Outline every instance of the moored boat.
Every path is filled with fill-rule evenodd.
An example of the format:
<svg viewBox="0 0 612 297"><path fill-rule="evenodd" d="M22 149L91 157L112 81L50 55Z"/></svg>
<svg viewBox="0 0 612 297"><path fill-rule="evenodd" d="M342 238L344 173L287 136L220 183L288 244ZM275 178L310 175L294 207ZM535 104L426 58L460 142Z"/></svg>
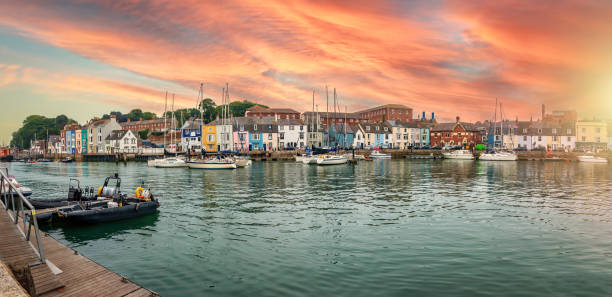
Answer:
<svg viewBox="0 0 612 297"><path fill-rule="evenodd" d="M518 157L515 153L511 152L503 152L491 151L493 152L483 153L483 154L479 156L478 160L487 161L517 161Z"/></svg>
<svg viewBox="0 0 612 297"><path fill-rule="evenodd" d="M78 203L84 201L92 201L98 199L93 187L88 187L84 190L80 188L80 181L76 179L71 178L69 182L69 187L68 194L66 198L53 199L33 198L29 198L28 201L37 209L42 209L60 207ZM109 177L105 183L107 186Z"/></svg>
<svg viewBox="0 0 612 297"><path fill-rule="evenodd" d="M317 160L320 158L317 156L308 156L303 158L302 161L303 164L317 164Z"/></svg>
<svg viewBox="0 0 612 297"><path fill-rule="evenodd" d="M386 154L379 152L381 151L376 150L372 152L369 157L373 159L391 159L391 155L390 154Z"/></svg>
<svg viewBox="0 0 612 297"><path fill-rule="evenodd" d="M316 161L318 165L336 165L345 164L349 161L348 160L347 158L341 155L330 155L324 154L326 155L321 155Z"/></svg>
<svg viewBox="0 0 612 297"><path fill-rule="evenodd" d="M129 198L121 197L105 202L94 202L84 205L78 204L58 210L58 216L68 222L76 223L95 224L127 219L148 215L155 213L160 205L158 200L152 199L146 200L135 198Z"/></svg>
<svg viewBox="0 0 612 297"><path fill-rule="evenodd" d="M63 159L60 161L63 163L69 163L73 162L73 159L71 157L67 157Z"/></svg>
<svg viewBox="0 0 612 297"><path fill-rule="evenodd" d="M577 157L580 162L595 163L608 163L608 159L601 157L595 156L595 155L591 153L588 153Z"/></svg>
<svg viewBox="0 0 612 297"><path fill-rule="evenodd" d="M235 161L236 167L240 168L241 167L246 167L251 165L252 164L252 160L245 158L236 158Z"/></svg>
<svg viewBox="0 0 612 297"><path fill-rule="evenodd" d="M175 157L169 157L167 158L159 159L155 162L154 167L159 168L173 168L186 167L187 163L183 160L179 158Z"/></svg>
<svg viewBox="0 0 612 297"><path fill-rule="evenodd" d="M236 163L234 160L223 158L215 158L213 159L205 159L188 161L187 164L189 168L196 169L236 169L237 167Z"/></svg>
<svg viewBox="0 0 612 297"><path fill-rule="evenodd" d="M444 158L449 159L456 159L469 160L473 160L474 156L471 151L467 150L453 150L455 151L445 152L443 154Z"/></svg>

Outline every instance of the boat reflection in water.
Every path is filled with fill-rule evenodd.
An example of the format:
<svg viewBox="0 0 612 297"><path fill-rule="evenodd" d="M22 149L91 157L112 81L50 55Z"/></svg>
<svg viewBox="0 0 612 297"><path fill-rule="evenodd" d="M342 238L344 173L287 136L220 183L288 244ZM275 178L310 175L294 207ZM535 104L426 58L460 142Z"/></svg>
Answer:
<svg viewBox="0 0 612 297"><path fill-rule="evenodd" d="M50 233L61 232L65 240L75 244L84 244L90 241L102 239L109 239L115 236L123 234L132 234L137 233L145 235L148 232L153 233L159 218L159 211L151 215L138 217L131 219L103 224L89 225L82 225L68 224L62 221L52 223L48 225L41 226L42 230Z"/></svg>

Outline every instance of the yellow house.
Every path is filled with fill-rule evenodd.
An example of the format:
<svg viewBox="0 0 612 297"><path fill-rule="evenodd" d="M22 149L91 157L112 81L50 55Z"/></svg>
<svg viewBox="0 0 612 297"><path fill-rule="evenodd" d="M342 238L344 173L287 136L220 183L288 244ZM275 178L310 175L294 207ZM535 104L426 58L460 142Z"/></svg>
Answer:
<svg viewBox="0 0 612 297"><path fill-rule="evenodd" d="M591 149L589 150L605 149L607 146L607 124L603 121L576 121L576 148L581 149Z"/></svg>
<svg viewBox="0 0 612 297"><path fill-rule="evenodd" d="M203 125L202 128L202 148L206 150L208 152L216 152L217 150L217 140L216 125Z"/></svg>

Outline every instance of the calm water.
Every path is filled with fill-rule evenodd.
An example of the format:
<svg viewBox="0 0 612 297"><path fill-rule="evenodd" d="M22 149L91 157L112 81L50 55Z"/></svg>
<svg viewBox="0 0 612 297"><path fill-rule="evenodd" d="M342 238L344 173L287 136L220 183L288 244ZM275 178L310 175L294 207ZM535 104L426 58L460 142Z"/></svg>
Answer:
<svg viewBox="0 0 612 297"><path fill-rule="evenodd" d="M163 205L157 215L104 225L78 228L54 226L45 227L53 236L99 263L165 296L565 296L612 296L612 165L553 162L525 162L491 163L453 160L392 160L360 163L356 166L317 167L287 162L254 163L252 167L233 171L208 171L148 168L142 163L11 164L11 171L21 183L33 188L37 197L64 197L69 177L78 177L84 185L100 185L106 176L118 171L123 180L123 190L132 192L142 178L150 184Z"/></svg>

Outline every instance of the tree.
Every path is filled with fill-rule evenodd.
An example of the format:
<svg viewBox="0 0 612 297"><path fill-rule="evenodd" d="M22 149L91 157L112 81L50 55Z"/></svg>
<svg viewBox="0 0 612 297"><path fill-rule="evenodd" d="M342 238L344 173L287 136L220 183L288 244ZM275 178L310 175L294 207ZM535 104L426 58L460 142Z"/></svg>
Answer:
<svg viewBox="0 0 612 297"><path fill-rule="evenodd" d="M59 134L66 124L75 123L77 122L72 119L68 119L65 115L61 115L54 118L49 118L39 115L30 115L24 120L21 128L14 132L12 134L11 146L16 146L23 149L26 149L30 147L30 141L34 139L42 140L46 139L47 131L49 135L55 135Z"/></svg>
<svg viewBox="0 0 612 297"><path fill-rule="evenodd" d="M139 131L138 132L140 138L143 139L143 140L148 138L149 131L148 127L147 129Z"/></svg>

